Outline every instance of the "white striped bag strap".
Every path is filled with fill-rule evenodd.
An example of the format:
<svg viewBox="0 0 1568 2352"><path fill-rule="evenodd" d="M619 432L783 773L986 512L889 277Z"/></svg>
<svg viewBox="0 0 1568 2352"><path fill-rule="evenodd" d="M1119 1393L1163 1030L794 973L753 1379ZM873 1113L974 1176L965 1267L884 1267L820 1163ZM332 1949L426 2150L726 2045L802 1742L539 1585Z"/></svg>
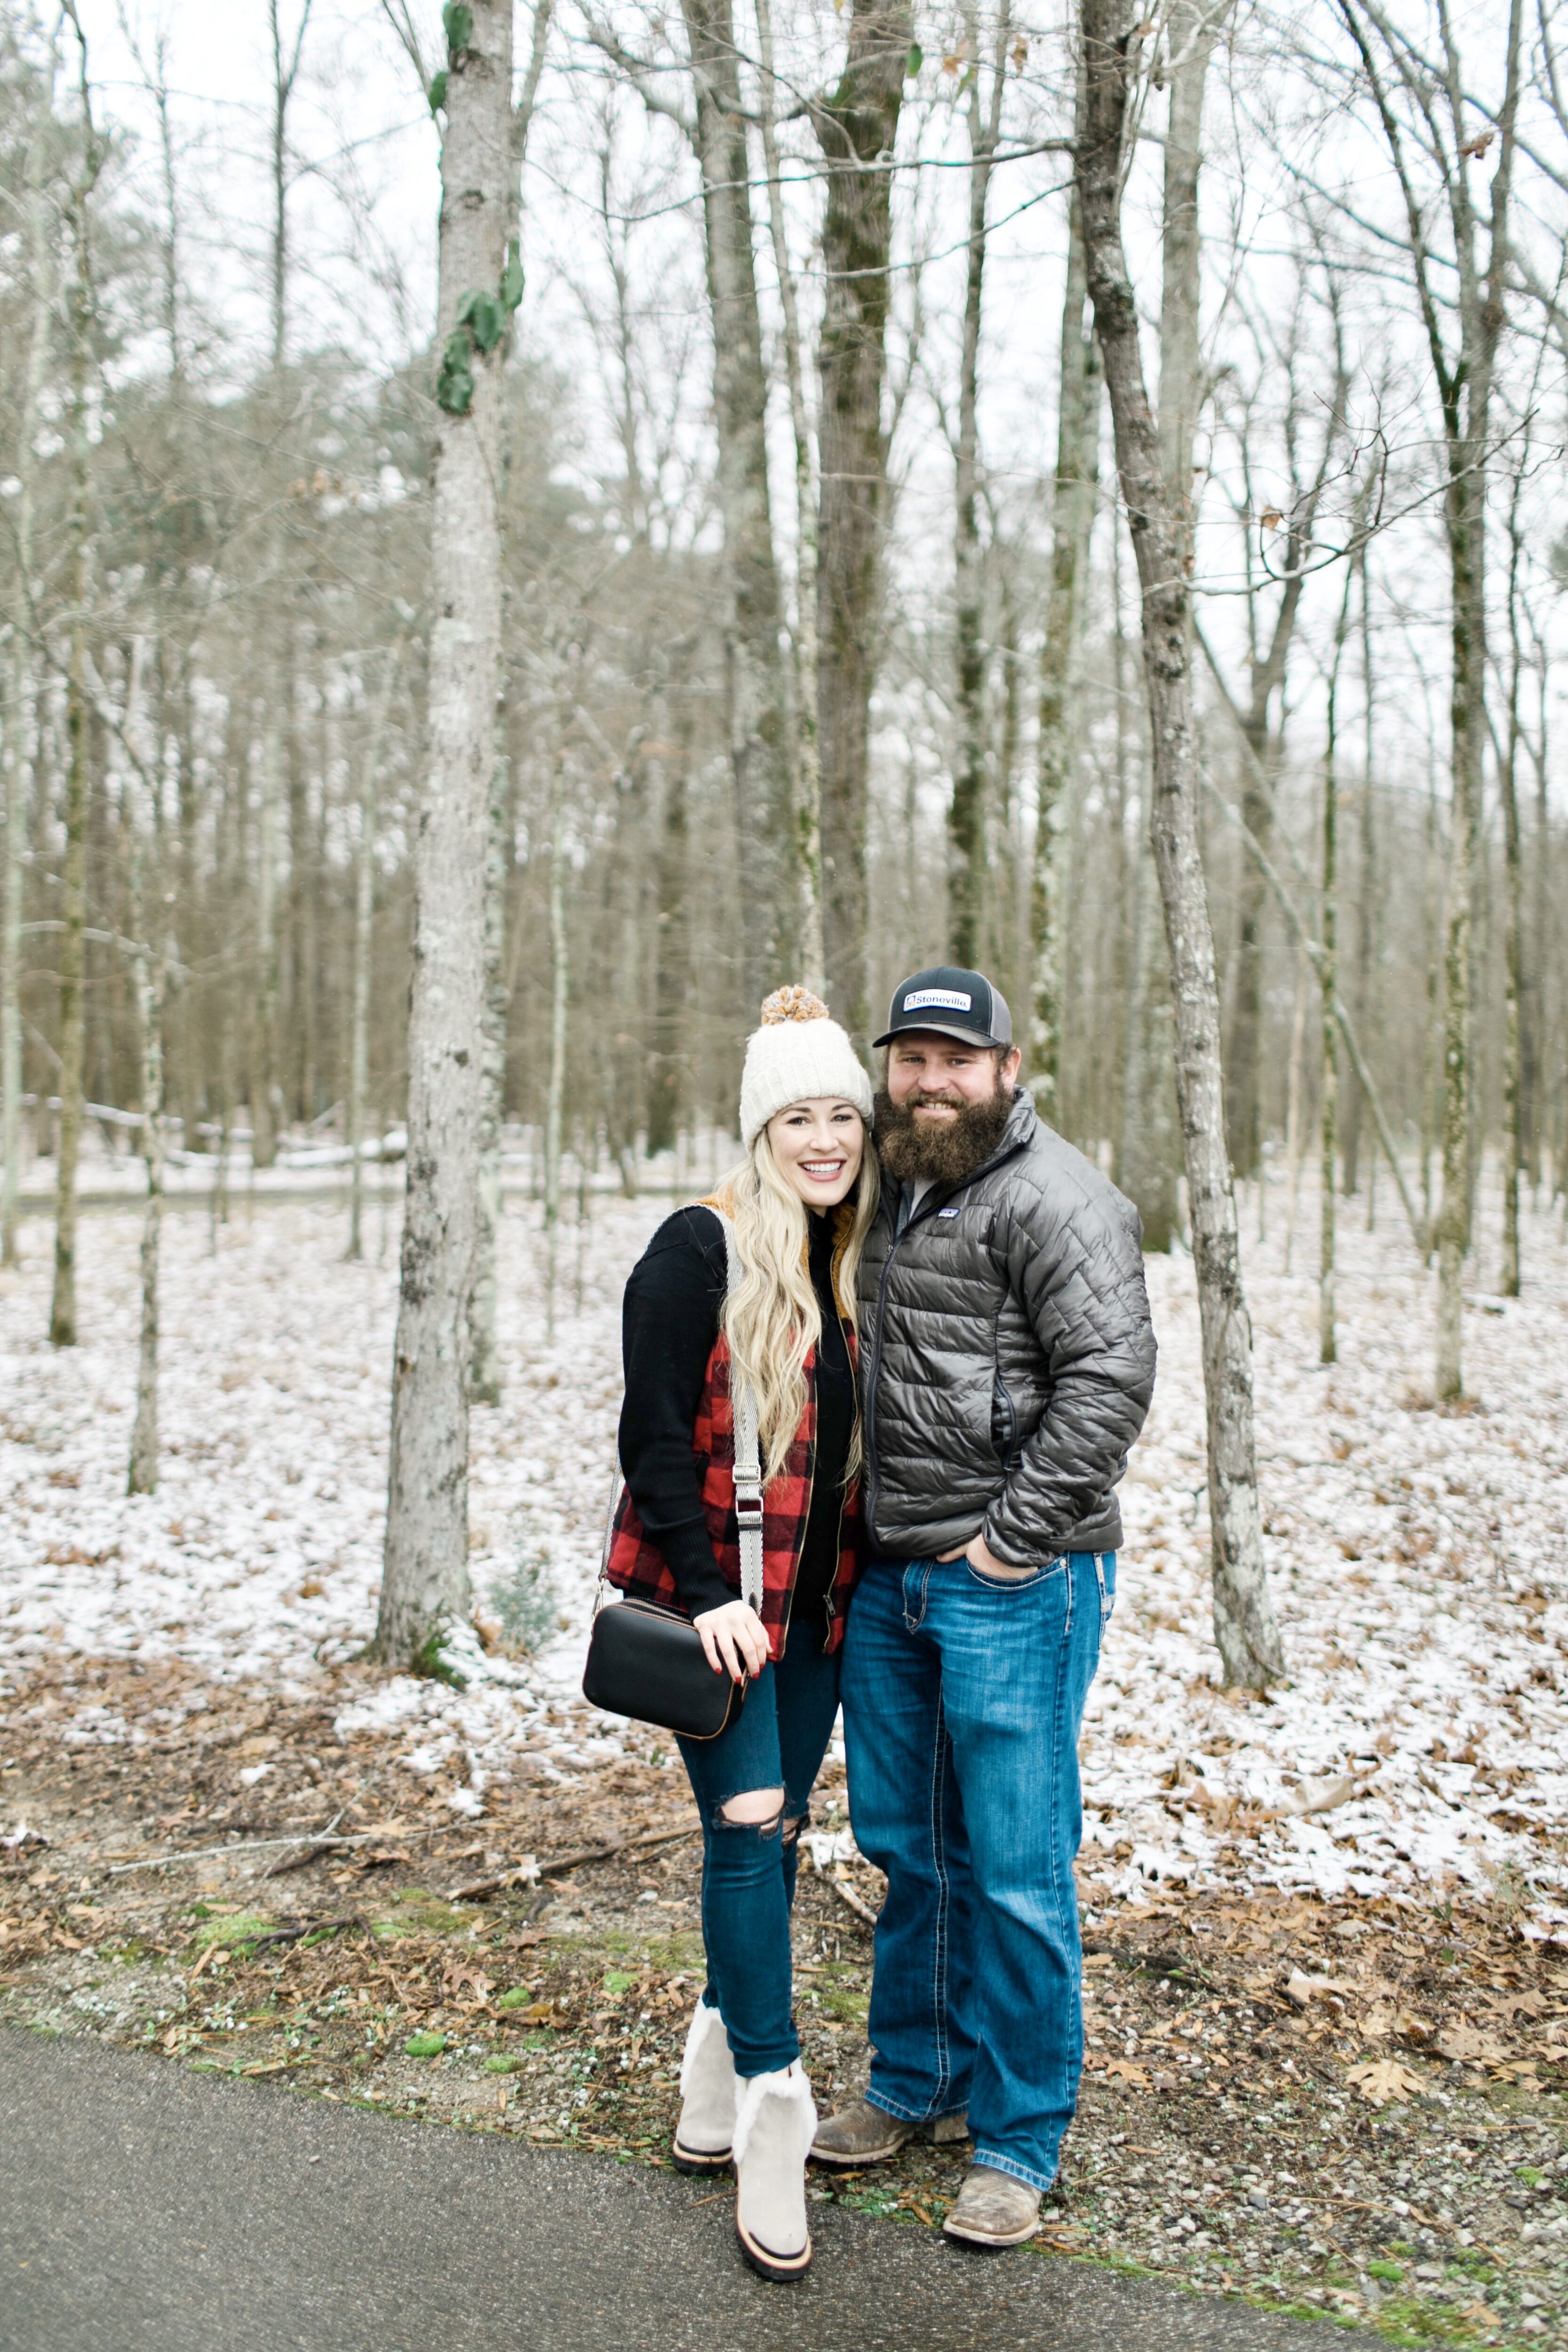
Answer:
<svg viewBox="0 0 1568 2352"><path fill-rule="evenodd" d="M755 1391L731 1355L731 1389L734 1434L733 1478L743 1599L760 1617L763 1607L763 1495ZM744 1276L732 1221L725 1212L710 1209L723 1229L727 1257L727 1299L733 1299Z"/></svg>

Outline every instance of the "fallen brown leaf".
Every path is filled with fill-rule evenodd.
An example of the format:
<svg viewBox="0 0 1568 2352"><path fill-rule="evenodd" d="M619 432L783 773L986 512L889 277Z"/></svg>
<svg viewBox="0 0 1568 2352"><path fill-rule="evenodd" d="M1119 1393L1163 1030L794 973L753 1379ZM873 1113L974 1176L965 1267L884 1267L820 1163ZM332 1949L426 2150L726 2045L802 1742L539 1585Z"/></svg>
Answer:
<svg viewBox="0 0 1568 2352"><path fill-rule="evenodd" d="M1395 2060L1386 2058L1363 2063L1349 2069L1347 2078L1374 2107L1415 2095L1425 2087L1423 2077Z"/></svg>

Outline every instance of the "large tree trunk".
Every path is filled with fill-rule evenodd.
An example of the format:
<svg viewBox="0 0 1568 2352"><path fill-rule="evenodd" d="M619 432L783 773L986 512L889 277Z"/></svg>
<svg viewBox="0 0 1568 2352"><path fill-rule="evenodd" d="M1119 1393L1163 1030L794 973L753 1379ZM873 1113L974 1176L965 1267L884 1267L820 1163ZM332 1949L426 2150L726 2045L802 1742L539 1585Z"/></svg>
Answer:
<svg viewBox="0 0 1568 2352"><path fill-rule="evenodd" d="M511 0L474 0L446 20L468 37L449 50L440 228L440 418L434 459L427 768L416 835L413 974L409 1028L407 1190L395 1367L385 1559L374 1652L389 1664L409 1664L468 1609L467 1356L476 1236L484 1002L484 872L500 662L501 575L499 496L505 313L500 290L506 259L512 32Z"/></svg>
<svg viewBox="0 0 1568 2352"><path fill-rule="evenodd" d="M1051 571L1040 677L1037 814L1031 895L1031 1074L1040 1108L1053 1119L1059 1115L1062 982L1058 838L1076 749L1082 734L1070 701L1086 602L1088 559L1097 487L1102 386L1098 348L1091 326L1086 333L1087 272L1077 190L1070 204L1068 256L1058 362L1058 448L1052 514Z"/></svg>
<svg viewBox="0 0 1568 2352"><path fill-rule="evenodd" d="M766 438L767 386L754 268L749 165L731 0L681 0L691 58L696 100L696 145L702 175L707 263L714 347L714 394L726 574L726 683L731 758L740 850L742 963L749 1008L793 972L799 912L780 604L769 502Z"/></svg>
<svg viewBox="0 0 1568 2352"><path fill-rule="evenodd" d="M887 450L881 414L891 236L891 174L886 164L895 149L913 21L906 0L853 0L847 59L834 97L813 109L813 121L829 168L822 240L825 294L819 348L821 484L818 539L818 699L825 960L833 1010L852 1034L865 1034L867 1024L867 856L868 714L879 637Z"/></svg>
<svg viewBox="0 0 1568 2352"><path fill-rule="evenodd" d="M1122 140L1131 71L1128 10L1121 0L1081 0L1086 121L1076 161L1090 290L1112 416L1119 469L1142 593L1144 667L1152 758L1152 838L1163 903L1176 1024L1177 1076L1202 1328L1207 1425L1215 1630L1227 1682L1259 1688L1282 1672L1283 1661L1264 1564L1255 1454L1250 1328L1242 1286L1236 1208L1225 1139L1218 991L1197 828L1198 761L1190 663L1190 591L1182 522L1167 490L1159 437L1144 384L1135 301L1122 250L1120 215Z"/></svg>
<svg viewBox="0 0 1568 2352"><path fill-rule="evenodd" d="M508 864L507 845L512 819L510 766L498 726L489 799L483 900L484 994L474 1277L469 1304L468 1391L470 1402L493 1405L500 1402L502 1385L498 1325L499 1299L498 1250L503 1204L501 1145L504 1114L510 995L505 967L505 926Z"/></svg>

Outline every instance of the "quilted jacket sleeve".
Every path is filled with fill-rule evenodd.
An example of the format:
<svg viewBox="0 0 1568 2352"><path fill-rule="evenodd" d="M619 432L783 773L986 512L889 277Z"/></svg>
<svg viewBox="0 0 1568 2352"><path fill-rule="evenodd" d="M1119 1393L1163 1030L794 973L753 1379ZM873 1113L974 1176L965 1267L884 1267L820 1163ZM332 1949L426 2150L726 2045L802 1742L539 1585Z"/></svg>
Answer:
<svg viewBox="0 0 1568 2352"><path fill-rule="evenodd" d="M1096 1507L1118 1481L1146 1416L1152 1392L1156 1350L1142 1268L1137 1214L1114 1188L1102 1181L1093 1191L1081 1184L1053 1188L1050 1201L1027 1181L1012 1189L992 1243L1005 1255L1010 1287L1027 1315L1044 1360L1048 1401L983 1524L984 1539L1000 1559L1016 1566L1030 1565L1058 1553L1068 1532Z"/></svg>

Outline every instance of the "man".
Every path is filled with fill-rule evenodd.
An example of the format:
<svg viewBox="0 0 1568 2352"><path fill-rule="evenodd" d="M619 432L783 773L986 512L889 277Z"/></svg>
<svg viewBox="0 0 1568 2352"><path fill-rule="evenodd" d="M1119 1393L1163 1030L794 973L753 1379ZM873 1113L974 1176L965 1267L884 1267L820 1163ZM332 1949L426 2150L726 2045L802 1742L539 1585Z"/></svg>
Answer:
<svg viewBox="0 0 1568 2352"><path fill-rule="evenodd" d="M1136 1212L1095 1167L1041 1120L1022 1089L1007 1004L981 973L944 967L918 973L894 992L875 1130L888 1184L861 1261L859 1351L869 1562L850 1610L843 1676L851 1817L860 1850L887 1874L868 2025L874 2054L868 2095L820 2126L813 2153L824 2164L858 2168L887 2158L914 2135L974 2138L974 2159L945 2230L979 2246L1009 2246L1033 2235L1075 2105L1082 2056L1081 1957L1072 1867L1082 1827L1076 1743L1113 1596L1121 1518L1113 1492L1149 1408L1155 1360Z"/></svg>

